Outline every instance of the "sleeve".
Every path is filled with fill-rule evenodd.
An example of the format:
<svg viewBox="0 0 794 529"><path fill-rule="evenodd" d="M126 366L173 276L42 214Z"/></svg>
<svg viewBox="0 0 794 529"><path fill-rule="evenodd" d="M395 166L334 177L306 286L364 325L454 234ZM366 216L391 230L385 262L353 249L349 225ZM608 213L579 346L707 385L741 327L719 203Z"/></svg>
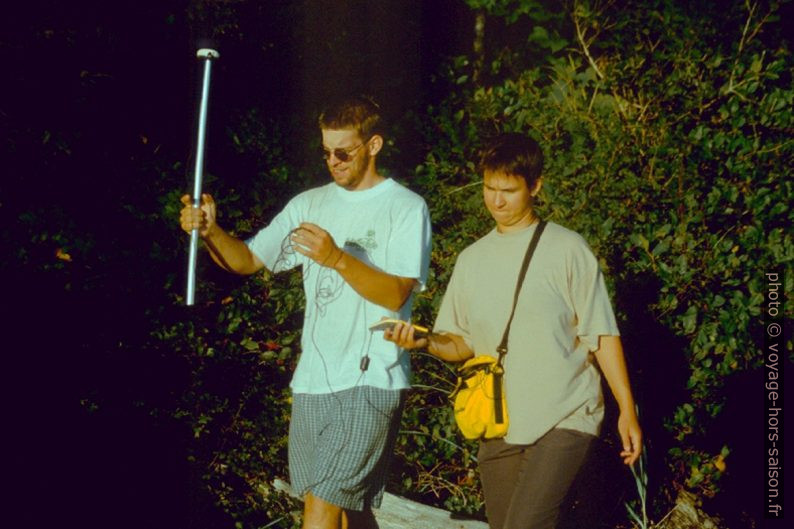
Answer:
<svg viewBox="0 0 794 529"><path fill-rule="evenodd" d="M289 235L293 228L298 225L297 205L294 198L283 210L276 215L269 225L262 229L255 235L246 241L247 246L271 272L279 272L291 269L303 263L303 256L293 250L289 239Z"/></svg>
<svg viewBox="0 0 794 529"><path fill-rule="evenodd" d="M461 336L470 349L474 350L468 314L468 308L462 287L465 283L462 276L464 275L463 268L460 264L461 255L457 260L442 300L438 315L434 325L433 332L440 333L449 333Z"/></svg>
<svg viewBox="0 0 794 529"><path fill-rule="evenodd" d="M576 317L577 335L590 351L598 350L599 336L618 336L619 332L609 297L604 278L596 258L583 238L580 243L572 252L569 270L569 284L571 299Z"/></svg>
<svg viewBox="0 0 794 529"><path fill-rule="evenodd" d="M420 291L426 289L431 247L431 227L428 209L423 199L417 197L417 202L410 207L396 208L397 213L393 221L384 270L390 274L402 277L417 279L416 291Z"/></svg>

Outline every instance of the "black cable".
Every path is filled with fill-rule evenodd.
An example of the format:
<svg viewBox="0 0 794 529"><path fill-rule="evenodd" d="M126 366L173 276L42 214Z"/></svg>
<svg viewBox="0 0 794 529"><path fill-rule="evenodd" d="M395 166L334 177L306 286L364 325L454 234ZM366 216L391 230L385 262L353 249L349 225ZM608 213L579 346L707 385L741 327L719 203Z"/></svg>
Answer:
<svg viewBox="0 0 794 529"><path fill-rule="evenodd" d="M334 270L323 266L310 259L300 263L292 260L298 258L290 237L298 228L294 228L282 240L279 253L273 266L273 272L291 269L300 264L303 268L302 272L305 276L312 266L321 266L315 281L314 309L316 313L312 320L311 328L303 330L309 333L309 339L317 352L322 364L326 383L330 394L337 401L340 417L345 410L345 403L341 400L331 384L327 361L319 344L315 333L319 319L325 315L328 306L339 298L345 283L344 279ZM352 387L348 400L352 401L354 394L353 390L359 387L369 366L369 350L374 332L370 331L360 355L361 361L359 365L361 372L358 378ZM333 475L339 460L338 456L347 445L352 434L352 429L347 429L339 448L333 456L333 465L326 468L326 472L308 487L310 489L323 482ZM369 395L364 395L367 402L373 409L379 409L369 400ZM366 301L365 299L364 312L366 320Z"/></svg>

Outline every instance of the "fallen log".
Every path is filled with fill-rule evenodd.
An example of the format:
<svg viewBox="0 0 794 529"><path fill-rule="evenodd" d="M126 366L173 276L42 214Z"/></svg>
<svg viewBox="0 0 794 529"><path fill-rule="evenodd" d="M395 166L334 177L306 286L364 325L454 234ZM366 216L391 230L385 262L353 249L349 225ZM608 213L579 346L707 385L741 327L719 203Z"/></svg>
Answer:
<svg viewBox="0 0 794 529"><path fill-rule="evenodd" d="M449 511L426 505L386 492L380 508L373 511L380 529L416 529L421 528L444 529L488 529L487 523L478 520L462 519L454 519ZM294 497L298 497L287 482L276 478L273 482L273 488Z"/></svg>
<svg viewBox="0 0 794 529"><path fill-rule="evenodd" d="M653 529L717 529L721 527L716 520L710 517L700 509L698 498L693 494L687 491L680 490L674 508L658 523L653 525Z"/></svg>

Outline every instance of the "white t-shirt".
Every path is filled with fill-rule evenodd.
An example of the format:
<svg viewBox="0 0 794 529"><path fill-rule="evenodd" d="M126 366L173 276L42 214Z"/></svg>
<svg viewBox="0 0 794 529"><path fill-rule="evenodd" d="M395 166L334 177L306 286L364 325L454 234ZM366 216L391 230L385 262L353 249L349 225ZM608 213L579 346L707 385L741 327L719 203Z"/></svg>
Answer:
<svg viewBox="0 0 794 529"><path fill-rule="evenodd" d="M402 389L410 387L410 360L399 347L368 330L369 325L385 317L410 320L412 295L397 313L365 300L333 269L321 266L290 248L289 233L303 222L314 223L329 232L338 246L368 265L392 275L416 279L421 290L426 283L430 252L431 230L427 206L421 197L393 180L386 179L374 187L363 191L348 191L333 182L304 192L294 197L269 225L246 243L271 272L278 272L302 265L306 307L301 341L302 353L291 383L294 393L329 393L364 385L387 389ZM368 369L362 373L360 366L364 356L370 357Z"/></svg>
<svg viewBox="0 0 794 529"><path fill-rule="evenodd" d="M508 352L505 358L505 389L510 428L504 441L514 444L531 444L555 426L597 434L603 417L603 398L601 393L600 376L590 353L598 348L598 336L619 334L603 278L596 259L584 239L576 233L549 221L541 236L524 281L509 334ZM476 355L498 356L496 352L509 317L519 271L528 245L536 227L536 223L524 230L503 234L495 229L468 247L459 255L434 328L435 332L449 332L462 336Z"/></svg>

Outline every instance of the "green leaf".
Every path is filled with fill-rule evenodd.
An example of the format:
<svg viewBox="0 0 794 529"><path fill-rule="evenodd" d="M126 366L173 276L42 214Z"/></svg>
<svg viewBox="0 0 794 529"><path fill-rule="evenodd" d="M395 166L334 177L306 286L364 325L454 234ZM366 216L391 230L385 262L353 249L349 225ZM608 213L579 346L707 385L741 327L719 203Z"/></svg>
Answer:
<svg viewBox="0 0 794 529"><path fill-rule="evenodd" d="M690 305L686 313L682 316L681 320L683 328L684 334L692 334L696 329L698 313L697 309L694 305Z"/></svg>
<svg viewBox="0 0 794 529"><path fill-rule="evenodd" d="M656 245L651 253L655 256L659 256L665 253L670 249L670 245L668 240L663 240Z"/></svg>
<svg viewBox="0 0 794 529"><path fill-rule="evenodd" d="M635 233L630 236L630 240L634 243L634 245L638 246L647 251L649 248L649 242L647 238L643 235L639 233Z"/></svg>

